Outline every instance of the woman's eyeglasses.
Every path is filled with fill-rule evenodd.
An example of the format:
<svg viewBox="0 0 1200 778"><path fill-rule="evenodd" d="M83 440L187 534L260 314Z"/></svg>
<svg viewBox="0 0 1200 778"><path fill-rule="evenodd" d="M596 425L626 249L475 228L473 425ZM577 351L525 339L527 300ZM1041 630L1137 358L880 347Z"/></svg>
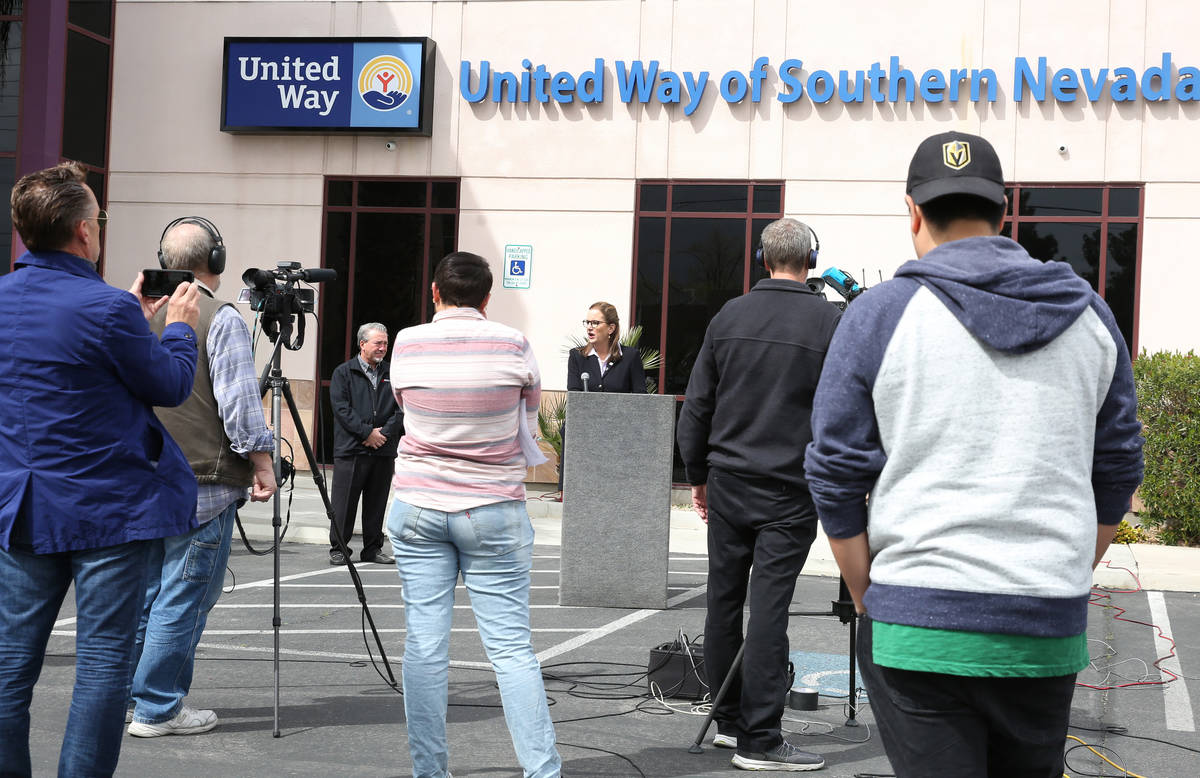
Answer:
<svg viewBox="0 0 1200 778"><path fill-rule="evenodd" d="M105 229L109 216L105 210L99 210L97 216L93 217L97 222L99 229Z"/></svg>
<svg viewBox="0 0 1200 778"><path fill-rule="evenodd" d="M583 320L582 323L586 328L597 328L607 323L603 321L591 320Z"/></svg>

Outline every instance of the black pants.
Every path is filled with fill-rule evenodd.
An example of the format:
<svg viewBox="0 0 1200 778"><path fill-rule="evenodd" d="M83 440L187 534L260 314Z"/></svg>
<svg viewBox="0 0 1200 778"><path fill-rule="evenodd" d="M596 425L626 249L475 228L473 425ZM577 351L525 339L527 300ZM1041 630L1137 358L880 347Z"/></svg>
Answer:
<svg viewBox="0 0 1200 778"><path fill-rule="evenodd" d="M780 725L787 690L788 636L788 613L796 582L816 534L817 516L808 490L771 479L750 478L712 469L707 482L709 567L704 648L705 666L711 693L715 695L726 675L743 640L743 608L749 590L750 616L745 632L745 649L740 674L736 676L715 714L720 732L737 735L740 749L765 752L782 741Z"/></svg>
<svg viewBox="0 0 1200 778"><path fill-rule="evenodd" d="M348 548L354 530L360 495L362 499L362 530L363 546L360 558L369 559L382 549L384 541L383 529L384 515L392 477L394 473L394 458L389 456L362 455L357 457L335 458L331 494L331 500L335 515L336 527L330 526L330 552L340 550L337 540L339 531Z"/></svg>
<svg viewBox="0 0 1200 778"><path fill-rule="evenodd" d="M993 778L1060 778L1064 768L1063 756L1076 675L1035 678L969 677L901 670L876 665L872 658L872 631L870 619L863 616L858 623L857 659L869 696L869 701L889 759L898 778L989 776Z"/></svg>

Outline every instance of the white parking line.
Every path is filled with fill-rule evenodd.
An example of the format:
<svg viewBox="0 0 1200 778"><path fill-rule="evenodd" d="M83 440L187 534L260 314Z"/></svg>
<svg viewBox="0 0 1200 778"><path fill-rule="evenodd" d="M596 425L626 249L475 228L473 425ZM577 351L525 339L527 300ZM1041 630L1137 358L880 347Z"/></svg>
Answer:
<svg viewBox="0 0 1200 778"><path fill-rule="evenodd" d="M286 582L319 576L345 572L343 567L331 567L280 577L281 586ZM271 587L274 583L274 578L268 578L255 581L237 584L233 591L251 588ZM390 573L393 577L397 575L396 569L392 567L384 567L380 566L375 568L355 567L359 573ZM559 573L558 569L548 570L533 569L532 573ZM345 585L352 586L352 582L347 581Z"/></svg>
<svg viewBox="0 0 1200 778"><path fill-rule="evenodd" d="M599 639L618 630L656 614L664 612L656 609L643 609L629 614L609 623L537 654L538 660L543 663L549 659L580 647ZM667 604L668 609L702 594L706 591L706 583L673 597L669 598Z"/></svg>
<svg viewBox="0 0 1200 778"><path fill-rule="evenodd" d="M280 628L280 635L316 635L351 634L358 635L362 634L362 628L346 629L325 628L327 629ZM211 636L228 636L271 635L275 633L273 629L219 629L215 630L205 630L204 634ZM585 632L587 628L543 628L530 630L539 633L576 633ZM403 634L408 631L404 628L376 628L379 633ZM452 628L451 633L479 633L478 628Z"/></svg>
<svg viewBox="0 0 1200 778"><path fill-rule="evenodd" d="M341 589L352 589L354 585L350 582L335 584L314 584L308 583L290 584L281 584L281 589L305 589L318 588ZM363 589L402 589L402 584L396 583L394 584L363 584ZM558 589L558 585L533 585L529 589L540 590ZM461 590L467 588L462 583L454 587ZM688 587L668 587L672 588L683 589Z"/></svg>
<svg viewBox="0 0 1200 778"><path fill-rule="evenodd" d="M1178 646L1175 647L1176 654L1158 663L1161 668L1175 674L1178 678L1163 685L1166 726L1170 730L1192 732L1196 730L1188 691L1178 656ZM1164 635L1173 635L1168 616L1163 593L1158 591L1147 591L1147 597L1150 609L1150 621L1158 626ZM1171 641L1162 637L1156 632L1154 637L1157 656L1165 656L1171 652Z"/></svg>
<svg viewBox="0 0 1200 778"><path fill-rule="evenodd" d="M286 609L361 609L361 604L356 602L328 603L281 603L281 608ZM218 602L213 609L268 609L274 607L273 603L232 603L226 604ZM531 604L530 609L553 609L574 610L577 606L562 606L554 604ZM378 609L401 609L405 606L400 603L372 603L368 606L373 610ZM471 605L465 604L463 605L454 605L453 609L472 609Z"/></svg>
<svg viewBox="0 0 1200 778"><path fill-rule="evenodd" d="M342 659L352 661L379 661L378 657L373 657L366 654L353 654L336 652L314 651L279 648L279 654L291 656ZM274 649L266 647L242 646L202 643L197 647L209 650L221 650L257 653L273 653ZM452 660L448 663L451 668L468 669L479 669L490 670L492 665L488 662L481 662ZM391 660L399 665L399 660Z"/></svg>
<svg viewBox="0 0 1200 778"><path fill-rule="evenodd" d="M309 635L346 634L361 635L363 630L359 627L351 629L320 629L280 628L280 635ZM205 629L204 636L235 636L274 635L274 629ZM586 628L531 628L532 633L582 633L589 630ZM381 634L388 633L404 634L408 631L404 628L379 628L375 630ZM50 633L55 636L76 637L75 630L55 630ZM452 628L450 632L478 634L478 628ZM230 648L228 646L214 644L210 647Z"/></svg>

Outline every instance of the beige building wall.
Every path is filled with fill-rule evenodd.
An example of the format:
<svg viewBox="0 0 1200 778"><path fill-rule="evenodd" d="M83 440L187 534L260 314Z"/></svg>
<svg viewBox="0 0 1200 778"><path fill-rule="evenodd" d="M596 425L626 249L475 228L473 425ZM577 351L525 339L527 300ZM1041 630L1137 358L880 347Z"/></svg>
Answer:
<svg viewBox="0 0 1200 778"><path fill-rule="evenodd" d="M648 178L783 179L786 213L811 221L821 234L821 266L840 265L872 285L912 256L902 195L909 154L921 138L950 128L982 134L995 143L1008 178L1020 182L1132 182L1146 185L1138 340L1147 350L1200 348L1192 301L1200 273L1190 248L1200 212L1200 145L1195 143L1197 104L1013 102L1013 58L1047 56L1051 67L1132 67L1140 72L1169 50L1176 65L1200 65L1200 7L1186 0L1050 0L1040 3L933 0L915 6L888 2L822 3L781 0L514 0L332 2L328 0L118 0L113 82L108 280L124 286L139 268L153 266L155 243L165 222L186 213L207 216L221 228L229 247L226 298L244 269L298 259L306 268L319 265L323 176L332 175L452 176L461 178L460 247L492 258L498 280L504 244L534 245L531 290L495 290L489 314L526 332L534 344L548 390L565 388L564 344L591 301L612 300L629 321L636 180ZM221 60L224 36L430 36L437 44L433 138L401 137L389 152L383 136L232 135L220 132ZM862 69L895 55L916 75L927 68L990 67L998 74L999 99L988 103L779 103L775 70L788 57L804 59L806 69ZM459 62L487 60L499 70L520 71L522 58L578 74L602 57L607 68L605 102L595 105L469 103L459 95ZM681 106L624 104L616 94L615 62L640 59L679 71L709 70L711 83L696 112L686 117ZM727 69L748 70L757 56L768 56L773 70L762 101L730 105L718 96L716 82ZM285 354L284 369L295 381L313 378L317 339L311 331L304 350ZM321 294L342 294L337 283L324 285Z"/></svg>

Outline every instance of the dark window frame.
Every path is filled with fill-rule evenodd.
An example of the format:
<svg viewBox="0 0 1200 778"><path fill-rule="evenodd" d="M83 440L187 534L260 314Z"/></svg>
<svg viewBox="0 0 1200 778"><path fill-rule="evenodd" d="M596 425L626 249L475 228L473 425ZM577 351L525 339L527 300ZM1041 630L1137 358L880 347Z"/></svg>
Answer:
<svg viewBox="0 0 1200 778"><path fill-rule="evenodd" d="M25 57L27 4L23 2L21 13L13 14L0 14L0 22L15 22L21 24L21 71L18 78L16 141L13 152L0 151L0 158L13 159L14 169L14 185L20 171L16 169L17 160L19 159L22 145L22 124L21 119L23 104L26 94L26 74ZM4 272L11 272L14 260L13 249L16 232L13 227L6 259L6 268Z"/></svg>
<svg viewBox="0 0 1200 778"><path fill-rule="evenodd" d="M108 89L106 96L104 125L106 130L103 167L77 160L88 172L99 174L103 179L103 191L98 203L99 207L107 210L109 199L109 179L110 159L112 143L111 128L113 81L113 67L115 40L117 2L112 2L110 6L110 29L114 32L106 37L86 28L69 22L65 25L63 33L64 38L63 55L67 57L69 33L74 32L106 45L108 51L107 63L108 71L107 79ZM103 277L106 255L107 231L101 235L101 252L97 265L97 272ZM64 67L62 90L62 114L65 121L66 113L66 83L67 73ZM59 161L67 161L68 157L64 156L60 140L67 134L64 129L60 136ZM22 83L22 95L24 91Z"/></svg>
<svg viewBox="0 0 1200 778"><path fill-rule="evenodd" d="M347 260L348 266L345 336L342 362L355 352L353 340L355 332L352 279L356 276L358 215L368 213L424 215L424 224L422 253L427 259L422 265L422 288L428 291L432 278L432 265L435 258L430 257L433 217L441 215L455 215L453 245L457 248L461 226L461 207L462 187L461 178L454 176L382 176L325 175L322 182L321 253L320 267L329 267L327 236L330 214L339 213L349 214L349 240ZM358 206L359 182L425 182L425 206ZM433 186L439 183L453 183L456 189L454 206L433 207ZM318 398L324 397L331 384L331 379L325 377L325 372L332 374L333 364L327 372L321 362L321 350L318 346L315 360L316 390ZM343 182L350 185L350 205L333 205L328 201L331 183ZM433 311L430 293L426 291L420 298L420 319L423 323L431 318ZM314 440L318 457L323 454L323 433L320 427L322 420L319 413L315 420ZM326 314L326 295L320 295L318 306L318 332L323 332Z"/></svg>
<svg viewBox="0 0 1200 778"><path fill-rule="evenodd" d="M1138 354L1140 309L1142 256L1145 214L1145 186L1142 182L1006 182L1010 202L1002 226L1010 228L1012 239L1019 241L1021 224L1055 223L1094 224L1099 229L1100 239L1098 248L1097 291L1101 298L1105 298L1106 292L1104 281L1107 269L1109 224L1131 224L1137 226L1132 320L1131 325L1132 341L1128 344L1132 355ZM1099 189L1101 193L1101 209L1099 215L1072 215L1038 216L1020 215L1019 208L1021 190L1062 189ZM1136 189L1138 193L1137 216L1109 216L1110 196L1113 189Z"/></svg>
<svg viewBox="0 0 1200 778"><path fill-rule="evenodd" d="M661 179L648 178L636 180L635 197L633 255L629 304L630 318L637 309L638 265L640 250L640 225L643 217L659 217L665 219L662 288L660 295L661 308L659 326L659 342L652 345L663 355L655 379L658 393L663 393L666 384L668 316L670 305L670 254L672 222L677 219L722 219L740 221L745 225L744 261L742 285L742 294L749 292L754 252L752 225L757 220L783 218L786 182L780 179ZM712 186L746 186L746 208L742 211L710 211L676 210L672 208L675 187ZM779 210L755 212L754 188L758 186L779 187ZM642 209L642 187L666 186L665 208L660 210ZM685 398L683 394L673 394L679 403Z"/></svg>

